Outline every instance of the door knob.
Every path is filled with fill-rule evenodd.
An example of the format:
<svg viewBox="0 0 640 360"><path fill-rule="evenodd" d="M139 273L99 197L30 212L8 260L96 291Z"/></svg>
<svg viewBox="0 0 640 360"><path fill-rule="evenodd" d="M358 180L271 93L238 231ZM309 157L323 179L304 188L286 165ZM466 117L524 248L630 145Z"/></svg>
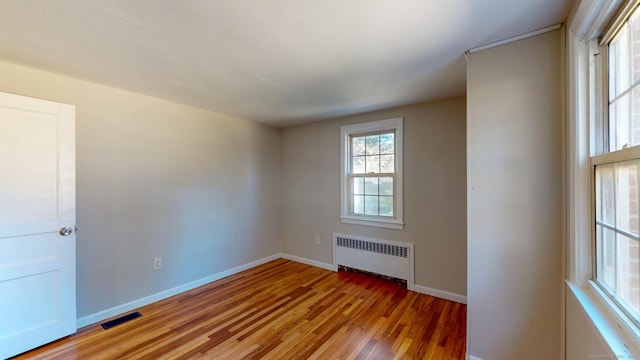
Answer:
<svg viewBox="0 0 640 360"><path fill-rule="evenodd" d="M70 227L64 227L60 229L59 234L63 236L68 236L72 234L73 233L73 229Z"/></svg>

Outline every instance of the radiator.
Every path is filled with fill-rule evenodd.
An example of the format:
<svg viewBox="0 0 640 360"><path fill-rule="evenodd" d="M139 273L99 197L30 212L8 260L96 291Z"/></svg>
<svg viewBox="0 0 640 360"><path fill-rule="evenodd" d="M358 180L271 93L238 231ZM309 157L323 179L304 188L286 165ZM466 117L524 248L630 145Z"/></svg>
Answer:
<svg viewBox="0 0 640 360"><path fill-rule="evenodd" d="M408 290L414 290L414 244L394 241L368 238L359 236L339 234L334 233L333 238L334 260L334 271L337 271L339 265L406 280Z"/></svg>

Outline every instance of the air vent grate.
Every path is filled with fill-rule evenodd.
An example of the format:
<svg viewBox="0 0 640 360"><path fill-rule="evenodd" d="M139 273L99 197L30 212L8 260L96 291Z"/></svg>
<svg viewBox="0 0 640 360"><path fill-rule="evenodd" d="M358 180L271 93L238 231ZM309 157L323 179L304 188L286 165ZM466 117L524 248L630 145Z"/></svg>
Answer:
<svg viewBox="0 0 640 360"><path fill-rule="evenodd" d="M106 322L101 324L102 328L106 330L134 319L142 316L143 315L139 312L135 312Z"/></svg>
<svg viewBox="0 0 640 360"><path fill-rule="evenodd" d="M409 248L407 247L382 243L343 237L337 237L337 246L355 249L356 250L360 250L400 257L407 258L409 253Z"/></svg>

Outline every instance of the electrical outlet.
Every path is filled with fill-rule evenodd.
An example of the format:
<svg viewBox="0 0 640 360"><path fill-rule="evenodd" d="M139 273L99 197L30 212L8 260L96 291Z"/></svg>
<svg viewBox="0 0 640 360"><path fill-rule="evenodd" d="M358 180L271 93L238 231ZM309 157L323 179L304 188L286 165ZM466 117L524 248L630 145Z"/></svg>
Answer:
<svg viewBox="0 0 640 360"><path fill-rule="evenodd" d="M319 246L320 242L320 236L316 235L315 238L315 244L318 244Z"/></svg>
<svg viewBox="0 0 640 360"><path fill-rule="evenodd" d="M155 258L153 264L153 270L156 271L161 269L162 267L162 258Z"/></svg>

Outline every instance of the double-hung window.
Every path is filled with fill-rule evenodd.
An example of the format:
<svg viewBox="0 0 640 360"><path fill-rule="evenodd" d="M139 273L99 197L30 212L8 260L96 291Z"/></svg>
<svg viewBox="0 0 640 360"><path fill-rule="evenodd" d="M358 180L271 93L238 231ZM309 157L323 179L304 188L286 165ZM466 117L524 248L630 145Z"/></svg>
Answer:
<svg viewBox="0 0 640 360"><path fill-rule="evenodd" d="M604 110L596 121L594 142L595 154L590 158L594 176L594 191L595 269L594 280L610 298L636 325L640 324L640 212L640 86L640 12L637 7L627 9L626 13L612 25L611 29L603 38L600 44L597 58L603 62L598 71Z"/></svg>
<svg viewBox="0 0 640 360"><path fill-rule="evenodd" d="M341 221L346 223L402 229L403 225L402 208L402 118L391 119L345 126L341 127Z"/></svg>

